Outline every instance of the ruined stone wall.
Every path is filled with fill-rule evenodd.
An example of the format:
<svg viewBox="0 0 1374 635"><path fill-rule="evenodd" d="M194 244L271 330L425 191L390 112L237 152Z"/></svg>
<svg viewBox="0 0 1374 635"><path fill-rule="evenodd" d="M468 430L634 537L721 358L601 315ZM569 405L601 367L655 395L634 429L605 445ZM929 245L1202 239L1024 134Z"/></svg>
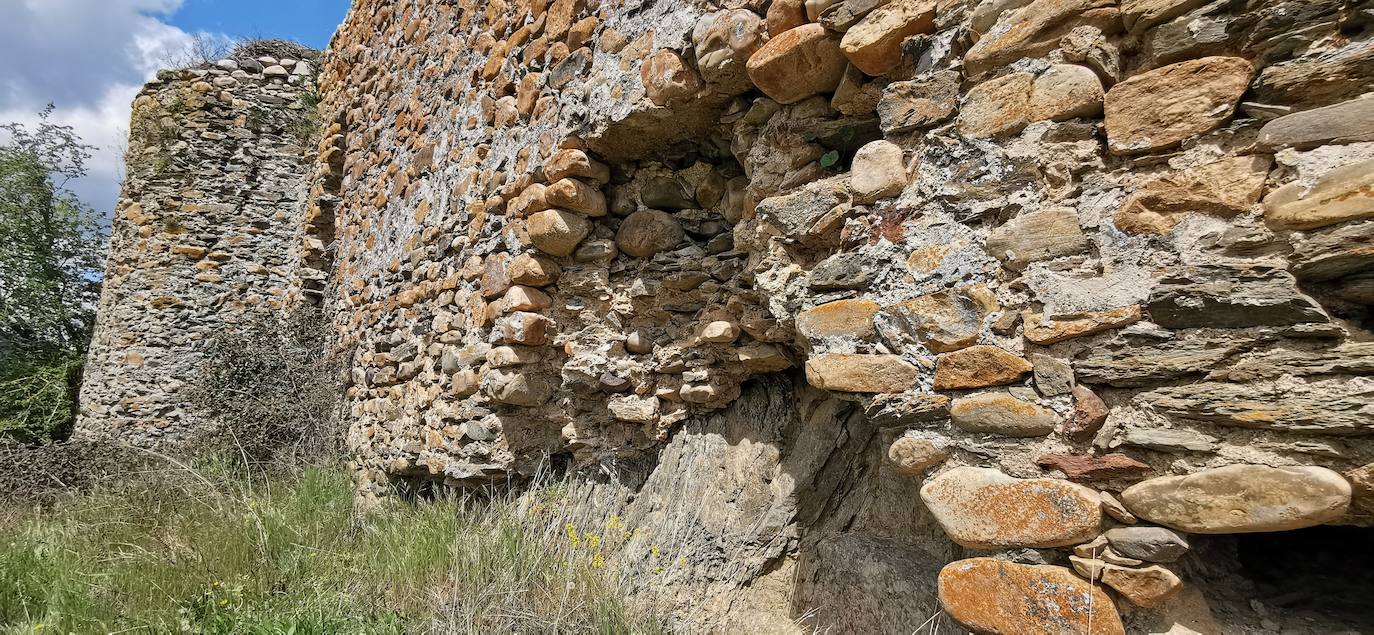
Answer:
<svg viewBox="0 0 1374 635"><path fill-rule="evenodd" d="M302 206L309 174L306 148L313 147L315 131L315 71L310 61L267 58L227 60L181 71L163 71L141 91L134 103L123 188L112 222L112 236L95 333L81 391L78 433L111 436L140 446L173 447L206 430L206 418L189 403L185 393L200 372L201 354L214 338L228 334L258 314L279 312L286 304L289 290L300 285Z"/></svg>
<svg viewBox="0 0 1374 635"><path fill-rule="evenodd" d="M1374 525L1374 315L1374 197L1374 44L1369 3L1332 0L936 0L518 1L358 0L323 60L319 111L324 130L300 188L299 219L262 228L283 242L254 252L271 276L256 294L326 303L337 310L335 353L345 364L348 443L364 499L416 481L470 487L520 481L553 464L580 468L568 497L601 521L572 530L605 536L606 555L633 596L666 607L688 628L894 632L962 628L980 632L1325 632L1370 626L1368 610L1336 610L1330 599L1374 590L1356 571L1331 590L1301 567L1255 575L1252 536ZM174 421L177 375L170 366L134 366L131 324L147 322L156 338L182 337L181 312L220 320L239 299L198 293L166 307L147 278L187 284L216 264L213 241L184 261L168 255L191 236L161 229L173 194L131 195L121 210L85 420ZM1322 539L1288 551L1323 567L1345 566L1337 550L1362 548ZM204 190L207 168L175 186Z"/></svg>
<svg viewBox="0 0 1374 635"><path fill-rule="evenodd" d="M633 518L650 534L680 536L681 566L640 590L695 620L756 619L908 632L938 613L980 632L1061 632L1169 629L1258 628L1266 617L1225 590L1250 589L1217 536L1287 530L1327 523L1368 524L1374 357L1369 337L1372 140L1370 8L1354 2L1114 0L603 2L358 2L334 42L322 78L327 133L315 179L336 181L334 277L340 309L339 350L349 361L350 443L365 495L413 478L471 486L530 474L559 456L609 478L586 491L614 518ZM648 542L628 540L618 553L623 572L642 569ZM760 389L788 405L762 408Z"/></svg>

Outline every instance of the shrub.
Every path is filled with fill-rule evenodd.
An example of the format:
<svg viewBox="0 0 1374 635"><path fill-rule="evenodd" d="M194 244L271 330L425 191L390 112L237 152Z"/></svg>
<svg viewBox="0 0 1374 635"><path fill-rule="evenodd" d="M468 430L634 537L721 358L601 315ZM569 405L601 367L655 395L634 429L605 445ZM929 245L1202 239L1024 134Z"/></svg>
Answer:
<svg viewBox="0 0 1374 635"><path fill-rule="evenodd" d="M24 505L49 503L65 495L84 492L96 486L117 481L146 468L150 455L136 449L102 440L75 439L34 445L13 440L0 440L0 491L0 509L20 507Z"/></svg>
<svg viewBox="0 0 1374 635"><path fill-rule="evenodd" d="M265 56L277 58L287 58L311 61L318 59L321 52L293 41L277 39L251 38L238 42L229 55L235 59L254 59Z"/></svg>
<svg viewBox="0 0 1374 635"><path fill-rule="evenodd" d="M0 357L0 438L7 437L24 441L35 442L64 437L75 418L75 391L79 381L82 359L76 356L59 352L45 354L16 354Z"/></svg>
<svg viewBox="0 0 1374 635"><path fill-rule="evenodd" d="M242 454L252 463L338 457L343 449L342 432L337 421L340 390L339 367L324 355L325 335L330 323L318 310L309 309L284 317L265 315L215 340L205 355L203 367L189 389L188 402L218 424L194 444L196 452L208 454L229 450Z"/></svg>

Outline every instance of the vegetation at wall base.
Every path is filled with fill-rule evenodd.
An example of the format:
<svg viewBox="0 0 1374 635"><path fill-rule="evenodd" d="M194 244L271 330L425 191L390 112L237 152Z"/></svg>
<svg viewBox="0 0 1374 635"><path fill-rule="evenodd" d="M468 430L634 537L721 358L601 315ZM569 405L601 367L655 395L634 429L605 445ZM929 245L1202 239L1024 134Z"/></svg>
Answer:
<svg viewBox="0 0 1374 635"><path fill-rule="evenodd" d="M68 182L84 175L90 148L68 127L51 123L52 106L39 113L39 124L32 129L20 124L0 125L5 140L0 145L0 264L0 437L34 441L48 440L68 432L76 411L76 391L81 365L94 325L106 239L94 212L65 187Z"/></svg>
<svg viewBox="0 0 1374 635"><path fill-rule="evenodd" d="M0 436L33 443L67 436L70 425L75 417L75 391L78 384L82 365L82 358L73 354L58 351L45 354L15 355L11 357L0 356Z"/></svg>
<svg viewBox="0 0 1374 635"><path fill-rule="evenodd" d="M316 465L287 472L249 471L227 459L199 463L193 468L167 462L126 482L60 498L42 507L12 506L0 514L0 634L123 632L170 633L643 633L660 631L663 623L628 606L598 560L570 550L560 530L566 518L521 507L513 496L481 500L447 497L421 504L391 503L361 518L354 509L352 481L340 468ZM550 485L546 495L555 497L560 489Z"/></svg>

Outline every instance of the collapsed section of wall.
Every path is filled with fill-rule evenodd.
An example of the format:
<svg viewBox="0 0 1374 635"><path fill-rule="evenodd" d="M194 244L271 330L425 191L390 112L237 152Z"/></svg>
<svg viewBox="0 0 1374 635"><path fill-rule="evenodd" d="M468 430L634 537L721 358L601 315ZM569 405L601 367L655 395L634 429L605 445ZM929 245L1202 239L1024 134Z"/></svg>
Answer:
<svg viewBox="0 0 1374 635"><path fill-rule="evenodd" d="M112 222L112 236L96 329L82 389L78 433L110 436L142 446L174 445L187 440L206 423L188 404L184 392L197 375L201 354L211 341L261 312L280 311L299 276L301 208L309 175L305 149L316 135L315 74L310 61L265 57L258 59L227 59L198 68L163 72L143 89L134 104L123 190Z"/></svg>

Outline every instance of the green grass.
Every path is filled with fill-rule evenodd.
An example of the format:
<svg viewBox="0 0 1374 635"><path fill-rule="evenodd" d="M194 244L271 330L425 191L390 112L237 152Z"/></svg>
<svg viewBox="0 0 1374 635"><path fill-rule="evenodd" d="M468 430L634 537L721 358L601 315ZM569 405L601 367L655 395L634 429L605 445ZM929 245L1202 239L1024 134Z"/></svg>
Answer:
<svg viewBox="0 0 1374 635"><path fill-rule="evenodd" d="M360 520L353 510L353 483L340 469L315 467L287 476L234 476L241 471L222 463L142 477L133 484L66 497L45 509L0 511L0 634L65 633L448 633L571 632L632 633L659 632L664 622L639 611L620 598L606 572L601 546L579 536L559 510L556 485L525 498L503 497L481 503L451 498L417 504L392 503Z"/></svg>

